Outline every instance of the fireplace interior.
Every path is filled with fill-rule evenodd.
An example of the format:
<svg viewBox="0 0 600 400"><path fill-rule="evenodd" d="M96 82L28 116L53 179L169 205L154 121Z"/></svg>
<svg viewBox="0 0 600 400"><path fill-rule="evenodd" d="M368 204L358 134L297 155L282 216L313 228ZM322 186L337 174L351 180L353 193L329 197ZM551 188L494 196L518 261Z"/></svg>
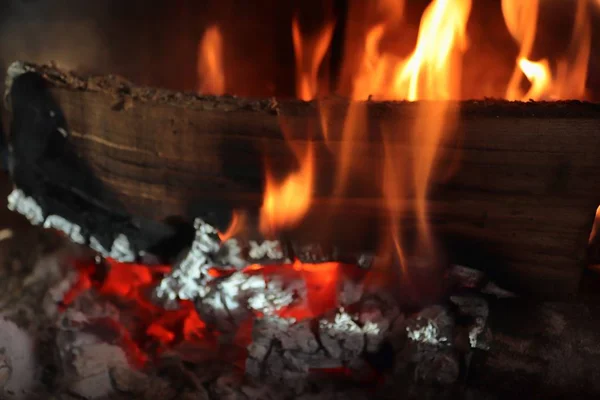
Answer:
<svg viewBox="0 0 600 400"><path fill-rule="evenodd" d="M596 398L600 395L599 334L600 238L596 233L600 206L600 2L589 0L452 0L202 1L85 3L72 0L9 0L0 5L0 65L6 71L2 116L2 194L6 199L0 232L0 399L293 399L434 398L497 399L519 396L542 398Z"/></svg>

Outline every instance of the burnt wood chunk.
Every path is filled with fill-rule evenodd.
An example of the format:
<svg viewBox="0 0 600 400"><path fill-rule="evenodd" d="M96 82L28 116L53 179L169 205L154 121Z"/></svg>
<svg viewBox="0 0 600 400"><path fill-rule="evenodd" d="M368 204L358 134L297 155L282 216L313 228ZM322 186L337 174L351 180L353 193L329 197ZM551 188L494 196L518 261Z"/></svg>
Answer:
<svg viewBox="0 0 600 400"><path fill-rule="evenodd" d="M67 142L74 155L86 164L94 180L85 179L82 191L88 198L95 179L102 188L95 195L117 215L130 215L159 223L172 216L189 221L199 215L214 214L224 229L227 217L235 207L257 211L261 204L266 164L282 178L298 167L288 141L291 137L298 146L307 145L309 138L315 146L316 168L315 198L309 213L300 225L284 235L287 240L345 249L355 253L376 251L389 218L381 194L382 126L394 128L393 144L408 160L415 155L408 139L418 104L405 102L365 102L368 134L354 144L352 182L346 195L334 203L330 197L336 182L336 162L343 144L342 130L349 103L341 98L321 101L328 110L328 142L324 139L318 103L293 100L255 99L206 96L137 87L115 76L84 78L51 67L29 65L30 69L41 76L66 124L68 137L55 139ZM458 114L457 126L442 150L430 193L429 210L434 231L452 261L484 268L493 279L506 288L519 292L558 296L576 293L594 213L600 202L600 105L575 101L539 103L485 100L452 103ZM402 219L402 226L409 231L416 225L411 200L400 210L394 210ZM24 115L12 109L13 128L25 125ZM62 153L53 153L53 162L62 165ZM63 187L74 186L64 178Z"/></svg>

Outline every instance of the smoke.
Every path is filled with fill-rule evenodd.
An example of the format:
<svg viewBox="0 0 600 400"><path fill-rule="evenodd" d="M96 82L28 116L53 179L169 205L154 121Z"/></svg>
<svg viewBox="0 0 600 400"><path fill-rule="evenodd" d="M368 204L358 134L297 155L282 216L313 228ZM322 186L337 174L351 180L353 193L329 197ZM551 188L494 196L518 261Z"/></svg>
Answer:
<svg viewBox="0 0 600 400"><path fill-rule="evenodd" d="M96 2L75 0L2 0L0 7L0 65L4 71L10 63L16 60L21 60L39 63L56 62L60 67L70 70L90 70L104 67L109 60L108 47L100 26L103 18L107 16L111 1Z"/></svg>

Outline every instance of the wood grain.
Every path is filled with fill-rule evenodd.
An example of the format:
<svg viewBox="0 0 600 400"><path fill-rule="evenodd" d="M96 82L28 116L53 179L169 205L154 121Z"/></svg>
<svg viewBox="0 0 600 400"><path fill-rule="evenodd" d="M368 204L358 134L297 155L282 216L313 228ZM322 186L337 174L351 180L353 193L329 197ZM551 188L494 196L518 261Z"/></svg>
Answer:
<svg viewBox="0 0 600 400"><path fill-rule="evenodd" d="M377 236L388 220L381 194L382 126L394 130L393 147L405 160L398 164L399 169L417 155L408 138L419 104L400 102L367 102L363 104L368 119L366 135L354 143L352 183L346 195L334 203L330 196L336 181L336 163L343 141L342 130L349 103L342 99L327 99L320 105L328 111L327 142L321 125L319 104L288 100L206 97L138 87L115 77L82 78L47 67L34 67L47 79L68 123L73 145L108 189L112 191L131 214L162 220L170 216L192 217L205 212L243 207L256 210L260 206L266 161L282 177L297 167L290 145L306 146L309 136L315 147L317 174L314 205L302 224L289 234L321 240L327 238L367 248L378 244ZM554 297L577 293L588 237L596 207L600 204L600 105L580 102L526 103L487 100L453 103L459 118L442 153L431 191L430 213L434 229L454 261L475 263L511 289ZM396 210L409 228L414 225L412 200L408 200L402 210Z"/></svg>

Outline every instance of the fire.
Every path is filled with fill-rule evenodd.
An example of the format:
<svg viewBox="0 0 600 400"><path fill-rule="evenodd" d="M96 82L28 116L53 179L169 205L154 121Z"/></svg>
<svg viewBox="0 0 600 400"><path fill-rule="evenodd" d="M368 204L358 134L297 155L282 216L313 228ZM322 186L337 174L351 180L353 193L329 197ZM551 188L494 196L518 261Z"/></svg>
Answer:
<svg viewBox="0 0 600 400"><path fill-rule="evenodd" d="M523 99L541 99L550 85L550 71L547 59L545 59L538 62L533 62L523 58L519 60L518 65L523 73L531 83L531 87L527 93L523 97Z"/></svg>
<svg viewBox="0 0 600 400"><path fill-rule="evenodd" d="M311 100L316 97L318 90L318 76L319 68L326 54L330 44L334 27L333 23L326 24L320 32L314 38L307 38L302 36L297 18L292 19L292 35L296 61L297 88L296 93L298 98L306 101Z"/></svg>
<svg viewBox="0 0 600 400"><path fill-rule="evenodd" d="M248 217L245 211L241 210L234 210L232 214L232 218L229 226L225 232L219 232L219 237L222 242L226 241L245 231Z"/></svg>
<svg viewBox="0 0 600 400"><path fill-rule="evenodd" d="M271 235L277 231L286 228L290 228L299 223L309 209L311 201L313 189L314 171L314 152L312 142L309 142L305 151L304 157L299 157L300 165L299 170L291 174L282 182L277 182L270 172L267 171L265 190L262 208L260 211L260 229L264 234Z"/></svg>
<svg viewBox="0 0 600 400"><path fill-rule="evenodd" d="M198 91L203 94L207 94L220 95L225 93L225 79L222 56L222 36L219 27L215 26L211 26L206 31L203 38L200 43L198 49L198 64L197 62L199 84Z"/></svg>
<svg viewBox="0 0 600 400"><path fill-rule="evenodd" d="M538 17L540 4L539 0L524 1L516 0L502 0L502 11L508 29L514 40L521 45L515 68L507 88L506 98L510 100L517 100L562 99L566 98L577 99L585 97L585 87L591 43L591 30L589 12L589 2L585 0L577 0L577 6L571 43L566 58L557 61L556 72L553 76L548 59L543 59L537 62L531 61L537 31ZM531 85L530 89L524 93L521 87L521 83L523 75L527 78Z"/></svg>

